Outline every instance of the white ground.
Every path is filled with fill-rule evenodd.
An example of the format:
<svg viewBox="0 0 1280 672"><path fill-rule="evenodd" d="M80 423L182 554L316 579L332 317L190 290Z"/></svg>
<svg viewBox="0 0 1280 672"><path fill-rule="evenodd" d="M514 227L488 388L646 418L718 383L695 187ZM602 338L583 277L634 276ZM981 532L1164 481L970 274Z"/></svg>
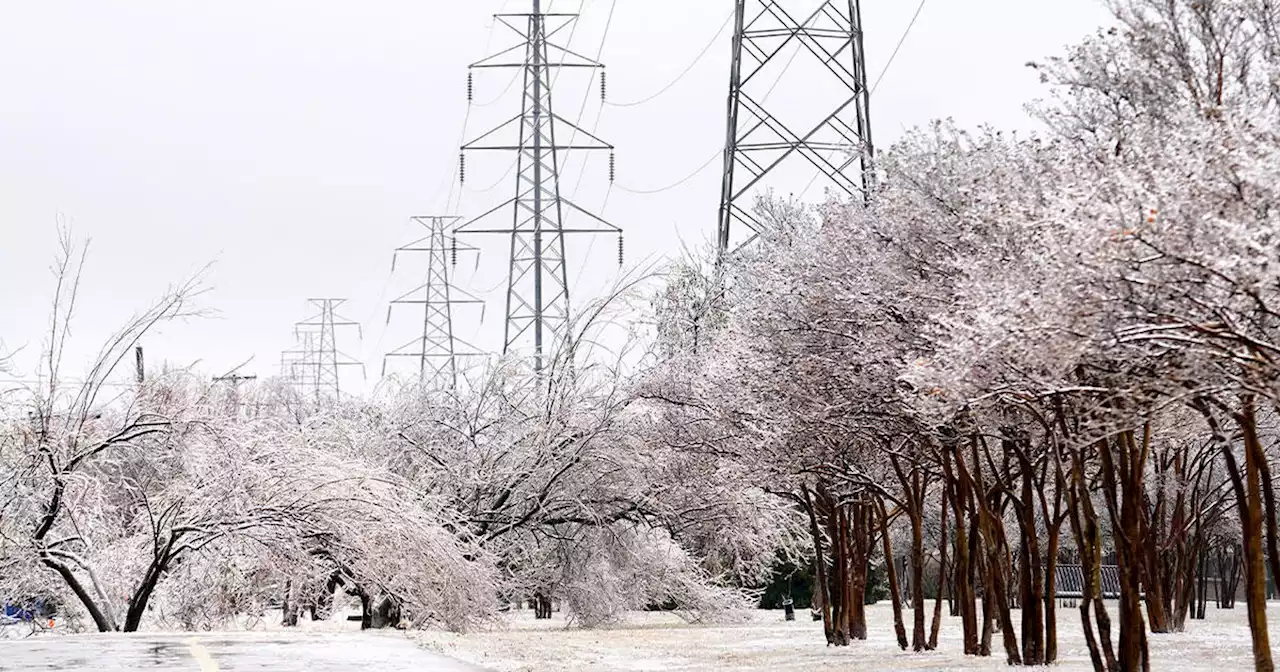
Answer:
<svg viewBox="0 0 1280 672"><path fill-rule="evenodd" d="M826 647L820 624L810 621L807 611L798 612L796 622L785 622L781 612L765 611L751 613L749 622L736 625L688 625L671 614L635 613L620 627L594 631L567 629L561 612L550 621L535 621L530 610L515 612L501 630L460 635L432 631L411 634L424 648L500 672L559 670L1006 670L998 633L993 640L992 658L963 657L959 619L944 617L938 651L922 653L901 652L897 646L888 604L868 606L869 639L844 648ZM1152 669L1182 672L1250 670L1253 666L1243 600L1236 609L1217 611L1211 604L1206 621L1191 621L1185 634L1151 636ZM1059 609L1059 663L1055 671L1092 670L1081 630L1077 608ZM1273 604L1268 612L1272 642L1280 645L1280 604ZM1118 616L1115 602L1107 602L1113 625ZM905 613L910 634L910 610Z"/></svg>
<svg viewBox="0 0 1280 672"><path fill-rule="evenodd" d="M780 611L750 611L747 622L730 625L690 625L668 613L634 613L621 626L603 630L568 629L562 612L549 621L535 621L530 610L513 612L499 629L462 635L433 631L408 633L423 648L497 672L536 671L747 670L1007 670L997 632L991 658L963 657L959 619L944 617L938 651L917 654L898 650L888 604L868 606L870 638L846 648L825 647L820 623L810 621L806 610L797 613L797 622L785 622ZM1186 634L1150 636L1154 670L1227 672L1253 669L1243 600L1236 609L1219 611L1210 606L1207 621L1190 621ZM346 621L344 612L325 622L300 621L300 628L283 631L275 614L223 628L224 632L250 632L250 636L284 635L290 641L318 637L337 643L345 636L358 631L359 623ZM1052 669L1067 672L1092 670L1080 627L1078 609L1059 609L1059 664ZM1273 603L1268 611L1272 643L1280 647L1280 603ZM25 625L0 627L0 639L30 636L31 630ZM400 634L384 632L376 634L390 648ZM1113 621L1117 618L1115 602L1107 602ZM214 633L191 633L203 638L218 637ZM60 627L40 634L58 636ZM5 659L0 654L0 670L5 670ZM910 610L905 613L910 629Z"/></svg>

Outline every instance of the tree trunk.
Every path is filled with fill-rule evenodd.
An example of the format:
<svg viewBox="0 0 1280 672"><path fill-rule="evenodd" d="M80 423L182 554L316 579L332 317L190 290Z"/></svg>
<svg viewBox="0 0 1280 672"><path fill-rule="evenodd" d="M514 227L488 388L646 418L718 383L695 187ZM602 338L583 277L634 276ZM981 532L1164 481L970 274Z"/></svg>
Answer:
<svg viewBox="0 0 1280 672"><path fill-rule="evenodd" d="M361 631L373 628L373 616L372 601L371 597L362 586L357 586L357 595L361 604Z"/></svg>
<svg viewBox="0 0 1280 672"><path fill-rule="evenodd" d="M1258 438L1252 399L1247 397L1242 400L1241 411L1236 418L1244 437L1245 465L1243 483L1244 497L1239 511L1243 534L1244 568L1249 625L1252 637L1255 668L1258 672L1275 672L1267 629L1266 608L1266 571L1263 546L1263 526L1265 518L1261 481L1262 468L1265 463L1265 453ZM1238 489L1241 480L1232 458L1227 464Z"/></svg>
<svg viewBox="0 0 1280 672"><path fill-rule="evenodd" d="M900 649L905 651L908 647L908 643L903 620L901 597L890 536L888 512L882 499L877 498L876 503L880 518L882 543L894 621L895 632Z"/></svg>
<svg viewBox="0 0 1280 672"><path fill-rule="evenodd" d="M927 648L932 651L937 648L940 628L942 620L942 606L944 598L944 594L947 590L948 563L947 552L949 541L948 519L947 515L948 511L945 483L941 497L940 518L941 519L939 549L940 560L938 570L937 592L935 600L934 610Z"/></svg>
<svg viewBox="0 0 1280 672"><path fill-rule="evenodd" d="M1020 505L1018 509L1022 540L1019 546L1019 575L1020 605L1022 610L1021 627L1022 642L1021 661L1023 665L1042 665L1045 661L1044 631L1044 579L1036 521L1035 472L1024 451L1015 445L1010 445L1011 450L1018 456L1022 469Z"/></svg>
<svg viewBox="0 0 1280 672"><path fill-rule="evenodd" d="M833 624L833 612L831 599L829 578L826 571L826 556L824 552L823 537L819 526L815 499L807 486L802 486L806 507L810 521L810 530L815 549L815 598L820 606L826 640L829 646L835 644Z"/></svg>
<svg viewBox="0 0 1280 672"><path fill-rule="evenodd" d="M851 565L848 601L850 605L850 634L853 640L866 640L868 635L865 603L869 571L870 542L872 534L870 518L870 506L862 501L847 506L853 510L852 535L845 535L852 549L849 555Z"/></svg>
<svg viewBox="0 0 1280 672"><path fill-rule="evenodd" d="M1044 613L1044 664L1051 664L1057 661L1057 638L1056 591L1057 587L1056 574L1060 542L1061 524L1060 518L1050 526L1048 533L1048 549L1046 555L1046 565L1044 569L1045 585L1042 596Z"/></svg>
<svg viewBox="0 0 1280 672"><path fill-rule="evenodd" d="M929 648L925 624L924 571L925 556L924 547L924 517L925 499L928 486L928 479L922 475L922 471L917 464L909 470L903 468L902 461L896 454L890 453L890 460L904 493L903 504L910 522L912 543L909 561L910 568L909 585L913 614L912 649L918 652Z"/></svg>
<svg viewBox="0 0 1280 672"><path fill-rule="evenodd" d="M45 566L55 571L59 575L80 601L92 619L99 632L112 632L117 629L107 610L97 603L71 569L63 563L44 556L41 561Z"/></svg>
<svg viewBox="0 0 1280 672"><path fill-rule="evenodd" d="M970 550L970 536L966 529L965 508L969 498L967 483L954 475L952 458L958 462L961 458L958 443L953 443L943 449L944 481L955 517L955 562L953 584L962 624L963 650L966 655L979 655L980 649L975 586L975 569Z"/></svg>
<svg viewBox="0 0 1280 672"><path fill-rule="evenodd" d="M297 626L299 618L299 607L297 600L296 591L292 579L288 579L285 584L282 608L282 625L286 627L293 627Z"/></svg>
<svg viewBox="0 0 1280 672"><path fill-rule="evenodd" d="M1196 595L1190 617L1197 620L1205 620L1207 608L1208 576L1208 549L1201 545L1197 564Z"/></svg>
<svg viewBox="0 0 1280 672"><path fill-rule="evenodd" d="M969 472L963 461L958 461L958 471L961 478L971 479L978 515L980 534L985 550L983 579L988 588L988 595L994 602L1008 664L1021 665L1022 661L1013 624L1008 597L1008 579L1012 574L1011 560L1003 524L983 495L985 491L981 474L978 449L981 437L973 437L970 442L974 470ZM984 612L988 609L984 603Z"/></svg>
<svg viewBox="0 0 1280 672"><path fill-rule="evenodd" d="M162 575L168 568L173 559L173 549L179 539L179 535L171 534L165 542L163 547L156 549L155 554L142 580L130 598L123 632L136 632L139 628L148 603Z"/></svg>
<svg viewBox="0 0 1280 672"><path fill-rule="evenodd" d="M912 546L910 562L911 572L911 592L913 619L912 647L915 652L934 648L929 644L926 629L926 611L924 589L924 570L925 558L923 534L924 528L923 511L911 515L912 537ZM920 497L922 501L924 493L920 492Z"/></svg>
<svg viewBox="0 0 1280 672"><path fill-rule="evenodd" d="M1117 570L1121 586L1120 595L1120 630L1118 658L1121 669L1126 671L1149 670L1149 662L1146 655L1146 628L1142 613L1142 562L1143 553L1140 516L1145 507L1141 485L1146 456L1139 454L1132 431L1125 431L1115 438L1116 450L1113 456L1110 439L1101 439L1098 444L1102 465L1102 477L1108 509L1112 520L1117 556Z"/></svg>
<svg viewBox="0 0 1280 672"><path fill-rule="evenodd" d="M1083 630L1095 672L1107 672L1119 669L1110 638L1110 621L1102 600L1101 581L1101 535L1096 512L1089 497L1084 468L1084 457L1079 451L1072 453L1070 479L1067 489L1068 519L1076 543L1081 564L1082 580L1082 595L1079 606ZM1093 630L1096 621L1097 638Z"/></svg>

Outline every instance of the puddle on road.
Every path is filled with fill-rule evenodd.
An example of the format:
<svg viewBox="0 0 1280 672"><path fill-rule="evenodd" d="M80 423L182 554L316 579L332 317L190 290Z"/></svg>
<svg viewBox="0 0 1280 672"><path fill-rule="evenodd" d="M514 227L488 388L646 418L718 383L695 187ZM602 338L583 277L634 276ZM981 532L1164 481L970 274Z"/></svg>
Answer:
<svg viewBox="0 0 1280 672"><path fill-rule="evenodd" d="M158 642L148 648L148 652L151 656L147 662L152 666L161 666L169 664L173 662L179 652L174 651L180 647L172 643ZM185 647L180 648L185 649Z"/></svg>

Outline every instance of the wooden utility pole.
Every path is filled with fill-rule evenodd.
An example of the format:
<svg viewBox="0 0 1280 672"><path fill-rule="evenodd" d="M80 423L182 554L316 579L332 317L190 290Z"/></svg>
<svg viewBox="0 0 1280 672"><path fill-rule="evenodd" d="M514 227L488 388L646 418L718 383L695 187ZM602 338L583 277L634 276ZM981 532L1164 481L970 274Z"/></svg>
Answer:
<svg viewBox="0 0 1280 672"><path fill-rule="evenodd" d="M232 387L232 401L238 414L241 406L241 402L239 392L241 382L258 380L256 375L241 375L232 373L222 376L215 377L212 379L214 383L229 383Z"/></svg>

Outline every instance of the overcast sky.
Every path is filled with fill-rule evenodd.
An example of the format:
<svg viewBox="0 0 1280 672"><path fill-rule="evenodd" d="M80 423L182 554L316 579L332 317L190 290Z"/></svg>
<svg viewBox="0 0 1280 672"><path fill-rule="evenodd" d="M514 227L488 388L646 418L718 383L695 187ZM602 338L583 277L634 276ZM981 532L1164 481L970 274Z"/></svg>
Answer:
<svg viewBox="0 0 1280 672"><path fill-rule="evenodd" d="M513 42L489 17L497 11L527 11L528 0L0 0L0 337L30 376L47 319L58 212L92 243L69 364L77 372L110 332L170 285L209 264L205 304L217 317L169 327L146 340L148 358L217 373L252 357L246 372L273 375L282 350L292 347L292 322L309 317L308 297L346 297L343 313L365 325L363 341L345 340L342 348L367 362L370 379L378 377L382 354L412 336L414 318L405 313L385 329L386 301L420 280L424 270L406 259L390 274L391 250L417 237L410 215L477 214L511 196L510 156L469 158L467 190L452 183L465 121L468 139L518 113L518 92L506 72L476 75L476 103L493 103L467 111L465 66ZM720 31L733 7L731 0L619 0L600 52L612 0L586 0L571 46L607 64L611 104L643 100L675 79L709 43L712 48L675 86L643 106L604 105L571 73L556 85L556 108L571 120L584 108L582 124L617 146L618 185L608 190L607 155L570 162L562 190L627 231L627 264L661 260L713 237L720 182L719 160L678 187L651 195L633 194L680 182L718 153L723 145L730 33ZM872 99L875 142L884 147L908 128L947 115L968 126L1034 129L1022 106L1044 92L1025 62L1058 52L1107 21L1099 0L931 0ZM478 264L461 262L457 282L492 300L484 316L463 310L457 317L459 334L488 349L501 347L506 261L502 241L487 241ZM917 8L915 0L863 0L869 72L878 76ZM570 276L580 301L615 279L617 239L576 238L569 243ZM778 105L806 106L828 83L799 59L795 74L774 95ZM556 0L554 11L578 10L578 0ZM793 0L799 14L814 0Z"/></svg>

